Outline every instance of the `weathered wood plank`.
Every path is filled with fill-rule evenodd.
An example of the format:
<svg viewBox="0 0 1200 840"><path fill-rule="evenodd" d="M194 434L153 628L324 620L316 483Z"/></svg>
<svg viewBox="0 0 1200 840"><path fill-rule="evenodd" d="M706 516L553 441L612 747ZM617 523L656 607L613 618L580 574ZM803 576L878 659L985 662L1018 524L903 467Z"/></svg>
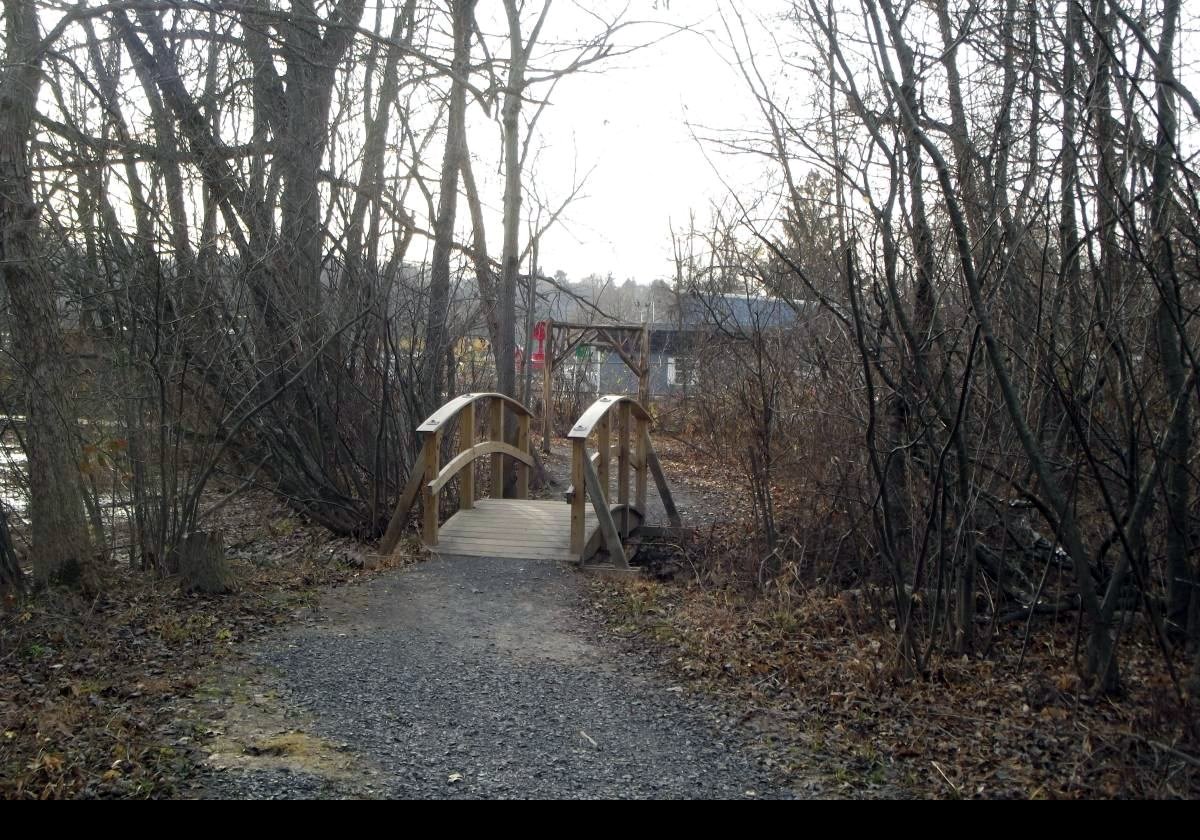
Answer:
<svg viewBox="0 0 1200 840"><path fill-rule="evenodd" d="M630 404L632 413L647 423L651 420L645 409L631 397L623 395L605 395L595 400L583 414L572 428L568 434L569 439L585 439L589 437L597 425L610 409L619 403L626 402Z"/></svg>
<svg viewBox="0 0 1200 840"><path fill-rule="evenodd" d="M496 400L490 404L489 440L495 443L504 443L504 401ZM504 456L497 451L491 458L491 498L498 499L503 499L504 471Z"/></svg>
<svg viewBox="0 0 1200 840"><path fill-rule="evenodd" d="M442 541L436 548L447 551L451 550L467 556L491 556L503 553L520 555L524 552L528 552L530 556L541 554L553 553L564 557L572 557L568 547L562 544L533 546L510 543L498 543L459 539L448 539Z"/></svg>
<svg viewBox="0 0 1200 840"><path fill-rule="evenodd" d="M630 426L632 419L631 406L627 403L622 403L618 410L618 459L617 482L617 504L622 507L619 522L622 539L628 538L630 529L628 512L629 496L630 450Z"/></svg>
<svg viewBox="0 0 1200 840"><path fill-rule="evenodd" d="M473 450L475 443L475 403L471 402L464 406L459 416L459 456L451 460L450 464L440 472L439 476ZM475 470L473 464L473 456L466 459L467 468L463 473L460 483L459 504L460 509L473 509L475 501ZM450 475L456 474L461 467L456 466Z"/></svg>
<svg viewBox="0 0 1200 840"><path fill-rule="evenodd" d="M610 490L611 446L610 447L612 412L606 412L597 425L597 459L596 463L598 480L602 496L595 502L607 506L609 502Z"/></svg>
<svg viewBox="0 0 1200 840"><path fill-rule="evenodd" d="M639 375L643 372L639 364L625 351L620 342L615 339L609 332L602 328L598 330L598 335L608 341L612 348L635 375Z"/></svg>
<svg viewBox="0 0 1200 840"><path fill-rule="evenodd" d="M545 550L531 550L522 548L500 547L488 551L484 551L475 546L461 546L450 543L445 543L429 550L441 555L455 555L467 557L491 557L537 561L573 562L573 558L569 551L563 549Z"/></svg>
<svg viewBox="0 0 1200 840"><path fill-rule="evenodd" d="M570 507L560 502L538 500L530 501L481 499L474 510L459 511L442 525L438 545L432 549L441 554L459 554L465 556L490 556L536 560L579 561L580 552L572 551L570 545ZM587 511L585 519L584 551L596 551L601 543L597 519L593 511Z"/></svg>
<svg viewBox="0 0 1200 840"><path fill-rule="evenodd" d="M613 563L620 567L628 567L628 562L616 526L601 490L598 476L595 470L589 462L585 462L585 479L589 494L593 499L593 508L596 513L607 550Z"/></svg>
<svg viewBox="0 0 1200 840"><path fill-rule="evenodd" d="M659 458L652 448L648 448L649 465L654 477L659 494L671 525L677 527L682 527L681 518L675 506L670 488L666 480Z"/></svg>
<svg viewBox="0 0 1200 840"><path fill-rule="evenodd" d="M416 430L420 433L428 433L436 430L440 431L453 417L467 405L482 399L489 399L494 403L508 404L512 410L518 414L529 415L529 411L522 403L510 397L494 392L482 392L465 394L450 400L442 406L425 420Z"/></svg>
<svg viewBox="0 0 1200 840"><path fill-rule="evenodd" d="M432 482L437 478L440 453L441 431L425 432L422 459L424 467L425 483L422 494L423 510L424 517L423 521L422 542L428 546L435 546L438 542L438 495L432 488Z"/></svg>
<svg viewBox="0 0 1200 840"><path fill-rule="evenodd" d="M640 510L646 511L648 483L648 454L650 447L647 423L640 418L635 418L636 455L635 470L635 506Z"/></svg>
<svg viewBox="0 0 1200 840"><path fill-rule="evenodd" d="M572 485L574 489L570 503L570 549L580 560L584 548L585 540L585 520L586 493L584 485L585 460L585 440L576 440L572 441Z"/></svg>
<svg viewBox="0 0 1200 840"><path fill-rule="evenodd" d="M526 415L518 415L518 423L516 447L522 454L518 459L515 494L517 499L523 500L528 499L529 491L530 468L534 463L532 456L528 455L530 432L530 417Z"/></svg>
<svg viewBox="0 0 1200 840"><path fill-rule="evenodd" d="M564 492L563 497L569 504L574 496L576 484L572 483ZM589 458L589 459L593 465L597 464L599 459L598 453L593 453Z"/></svg>
<svg viewBox="0 0 1200 840"><path fill-rule="evenodd" d="M434 492L440 492L453 477L468 464L476 459L490 454L496 457L495 453L501 453L529 465L533 465L533 459L525 450L502 442L492 441L485 441L474 445L471 450L461 452L450 461L440 470L432 488Z"/></svg>
<svg viewBox="0 0 1200 840"><path fill-rule="evenodd" d="M379 545L379 553L383 555L390 555L395 549L398 544L410 512L424 484L424 467L423 460L419 459L411 469L408 480L390 520L384 536Z"/></svg>

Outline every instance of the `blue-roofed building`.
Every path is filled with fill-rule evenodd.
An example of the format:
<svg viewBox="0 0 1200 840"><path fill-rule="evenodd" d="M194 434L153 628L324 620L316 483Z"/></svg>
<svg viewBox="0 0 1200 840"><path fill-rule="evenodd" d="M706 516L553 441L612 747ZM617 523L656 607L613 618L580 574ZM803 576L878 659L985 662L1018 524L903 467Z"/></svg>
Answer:
<svg viewBox="0 0 1200 840"><path fill-rule="evenodd" d="M794 326L800 318L816 311L810 304L803 302L794 305L778 298L740 294L692 294L679 295L665 312L654 312L659 318L648 322L650 350L650 392L653 397L664 397L679 393L695 382L693 363L699 350L715 341L744 341L763 333ZM583 381L596 393L638 393L636 377L617 353L594 347L566 366L565 374ZM634 356L637 348L625 348Z"/></svg>

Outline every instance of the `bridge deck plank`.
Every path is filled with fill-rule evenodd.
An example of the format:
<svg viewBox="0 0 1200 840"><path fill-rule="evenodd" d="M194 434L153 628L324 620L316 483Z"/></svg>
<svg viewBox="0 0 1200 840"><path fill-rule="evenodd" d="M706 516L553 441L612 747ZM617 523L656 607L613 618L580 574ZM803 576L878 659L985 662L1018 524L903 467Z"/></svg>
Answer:
<svg viewBox="0 0 1200 840"><path fill-rule="evenodd" d="M434 549L437 553L470 556L509 557L536 560L542 559L574 561L580 559L570 553L570 506L560 501L501 499L479 499L474 509L460 510L443 523L440 529L438 545ZM599 525L591 508L587 511L586 532L589 539Z"/></svg>

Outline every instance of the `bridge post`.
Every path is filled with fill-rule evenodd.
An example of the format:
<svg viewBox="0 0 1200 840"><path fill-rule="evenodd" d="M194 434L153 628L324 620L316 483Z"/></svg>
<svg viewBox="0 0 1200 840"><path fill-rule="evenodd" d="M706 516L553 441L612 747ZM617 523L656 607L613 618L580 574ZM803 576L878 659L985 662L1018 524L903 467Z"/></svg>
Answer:
<svg viewBox="0 0 1200 840"><path fill-rule="evenodd" d="M610 503L610 468L611 460L610 433L612 412L608 411L600 421L597 427L597 451L598 455L597 470L602 497L599 501L606 505Z"/></svg>
<svg viewBox="0 0 1200 840"><path fill-rule="evenodd" d="M649 460L649 439L648 422L639 416L635 422L636 446L636 459L635 472L636 476L635 505L645 518L647 515L646 505L647 495Z"/></svg>
<svg viewBox="0 0 1200 840"><path fill-rule="evenodd" d="M520 414L518 418L518 428L516 444L517 448L526 453L530 453L530 415ZM517 473L517 479L515 493L517 499L529 499L529 466L519 460L516 465Z"/></svg>
<svg viewBox="0 0 1200 840"><path fill-rule="evenodd" d="M581 561L584 548L586 499L587 495L584 472L585 448L586 441L582 439L572 439L572 463L571 467L572 483L574 490L571 500L570 529L570 552Z"/></svg>
<svg viewBox="0 0 1200 840"><path fill-rule="evenodd" d="M436 480L440 469L439 461L440 457L441 429L425 433L422 459L424 467L424 476L422 490L423 518L422 540L426 546L436 546L438 542L438 505L439 495L430 489L430 483Z"/></svg>
<svg viewBox="0 0 1200 840"><path fill-rule="evenodd" d="M622 402L618 408L618 473L617 480L618 496L617 500L621 508L621 516L619 524L622 539L628 538L630 530L629 500L630 430L632 413L630 403Z"/></svg>
<svg viewBox="0 0 1200 840"><path fill-rule="evenodd" d="M474 403L468 403L461 411L459 417L459 452L467 452L474 446L475 428L475 408ZM469 464L461 474L460 485L460 496L459 505L460 509L473 509L475 505L475 497L474 464Z"/></svg>
<svg viewBox="0 0 1200 840"><path fill-rule="evenodd" d="M502 400L493 398L490 405L490 412L489 435L491 441L504 443L504 420L505 406ZM498 499L503 499L504 475L504 458L502 454L496 453L491 456L491 498Z"/></svg>

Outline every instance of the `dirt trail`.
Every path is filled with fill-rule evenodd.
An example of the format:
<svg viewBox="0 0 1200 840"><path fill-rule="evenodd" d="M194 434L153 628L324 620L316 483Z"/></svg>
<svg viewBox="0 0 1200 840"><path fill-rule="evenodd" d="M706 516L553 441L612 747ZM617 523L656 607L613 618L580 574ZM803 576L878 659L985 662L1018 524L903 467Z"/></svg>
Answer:
<svg viewBox="0 0 1200 840"><path fill-rule="evenodd" d="M341 796L446 798L719 797L787 797L743 746L744 733L726 709L667 680L635 654L621 652L582 616L583 579L575 570L553 563L443 557L326 594L315 617L253 650L259 674L223 720L203 789L206 796L255 798Z"/></svg>

